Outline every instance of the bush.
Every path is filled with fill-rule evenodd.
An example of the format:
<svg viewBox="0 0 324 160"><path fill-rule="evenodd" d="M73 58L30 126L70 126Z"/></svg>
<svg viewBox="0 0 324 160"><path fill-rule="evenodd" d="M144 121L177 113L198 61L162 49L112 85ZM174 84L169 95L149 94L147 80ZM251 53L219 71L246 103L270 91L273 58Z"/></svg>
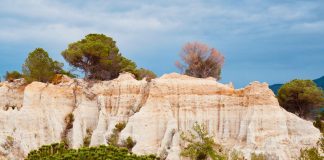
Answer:
<svg viewBox="0 0 324 160"><path fill-rule="evenodd" d="M16 79L22 78L22 74L17 71L8 72L7 70L5 77L4 77L6 81L12 82Z"/></svg>
<svg viewBox="0 0 324 160"><path fill-rule="evenodd" d="M109 137L107 141L108 144L111 145L115 146L119 146L118 143L119 138L120 134L121 131L125 128L126 124L125 122L121 122L116 124L114 130L113 128L113 132Z"/></svg>
<svg viewBox="0 0 324 160"><path fill-rule="evenodd" d="M318 151L318 149L314 147L307 149L301 149L300 154L301 154L299 159L302 160L323 160L324 156L323 158Z"/></svg>
<svg viewBox="0 0 324 160"><path fill-rule="evenodd" d="M299 159L302 160L323 160L324 158L324 156L320 154L324 152L324 135L322 132L322 136L317 143L317 146L315 147L303 149L300 150L300 155Z"/></svg>
<svg viewBox="0 0 324 160"><path fill-rule="evenodd" d="M122 145L120 146L127 148L130 152L132 149L136 144L136 142L130 137L126 138L128 139L122 141Z"/></svg>
<svg viewBox="0 0 324 160"><path fill-rule="evenodd" d="M264 154L260 153L261 154L252 153L251 156L251 160L266 160L266 156Z"/></svg>
<svg viewBox="0 0 324 160"><path fill-rule="evenodd" d="M226 158L225 154L223 153L224 151L221 145L215 143L215 142L211 136L209 136L207 131L206 126L195 123L193 127L193 130L195 133L188 131L190 133L187 135L184 133L181 134L181 139L185 141L187 144L183 150L181 152L181 156L188 157L191 159L200 160L207 160L209 156L212 160L225 160Z"/></svg>
<svg viewBox="0 0 324 160"><path fill-rule="evenodd" d="M49 145L45 145L41 147L37 150L34 150L29 153L26 159L27 160L37 160L41 159L56 160L70 159L75 160L82 160L93 159L91 160L100 159L105 159L120 160L124 159L131 160L153 160L157 158L153 155L146 155L140 156L130 153L127 149L123 148L120 148L112 146L106 146L102 145L97 147L85 147L77 149L68 149L65 144L61 143L54 143L56 144Z"/></svg>
<svg viewBox="0 0 324 160"><path fill-rule="evenodd" d="M230 154L228 159L231 160L245 160L245 159L242 152L241 152L234 150L230 153Z"/></svg>
<svg viewBox="0 0 324 160"><path fill-rule="evenodd" d="M151 81L151 79L153 79L157 77L155 73L149 70L142 68L141 68L137 70L136 73L136 79L140 80L144 78L146 78L147 81Z"/></svg>
<svg viewBox="0 0 324 160"><path fill-rule="evenodd" d="M116 133L117 132L121 132L126 126L126 123L124 122L120 122L116 124L114 129Z"/></svg>

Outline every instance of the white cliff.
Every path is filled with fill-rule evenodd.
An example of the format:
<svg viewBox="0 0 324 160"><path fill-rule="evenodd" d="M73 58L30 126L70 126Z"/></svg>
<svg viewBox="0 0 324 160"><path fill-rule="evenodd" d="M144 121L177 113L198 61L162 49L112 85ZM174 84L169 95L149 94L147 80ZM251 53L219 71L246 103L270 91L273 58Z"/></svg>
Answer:
<svg viewBox="0 0 324 160"><path fill-rule="evenodd" d="M139 154L145 154L152 153L170 160L180 159L179 154L183 145L179 136L182 131L190 130L195 122L207 125L209 133L214 136L216 141L229 149L240 150L248 157L251 152L264 153L276 159L293 159L298 157L300 148L314 146L320 135L319 131L308 121L302 119L286 111L280 107L273 93L265 83L254 82L242 89L235 89L230 85L226 85L216 82L213 78L199 79L173 73L154 79L150 82L135 80L130 74L126 73L111 81L87 82L82 80L64 78L61 83L54 85L34 82L26 86L19 80L12 83L4 82L0 84L0 144L5 144L9 136L15 140L11 148L6 148L0 145L0 154L8 159L23 158L30 150L38 148L42 145L61 141L63 137L67 137L70 145L75 148L82 146L84 137L88 136L88 131L92 131L91 145L105 144L116 123L121 122L127 123L120 136L120 141L130 136L135 140L136 144L132 151ZM72 113L74 118L73 127L69 130L65 121L66 117Z"/></svg>

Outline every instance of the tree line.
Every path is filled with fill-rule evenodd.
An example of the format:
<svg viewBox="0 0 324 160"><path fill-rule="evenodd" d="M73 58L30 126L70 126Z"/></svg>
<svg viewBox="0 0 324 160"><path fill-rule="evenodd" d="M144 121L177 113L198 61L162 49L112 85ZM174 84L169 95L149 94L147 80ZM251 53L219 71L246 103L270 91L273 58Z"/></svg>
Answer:
<svg viewBox="0 0 324 160"><path fill-rule="evenodd" d="M123 56L113 39L103 34L88 34L83 39L69 44L68 47L60 53L68 63L74 70L78 70L84 73L84 79L89 80L110 80L118 77L120 73L125 72L131 73L139 80L145 78L149 81L157 76L155 73L148 69L142 68L138 68L135 62ZM280 105L288 111L294 113L299 116L306 119L314 119L319 111L324 111L324 96L323 89L317 87L316 84L309 80L300 80L296 79L289 82L284 85L279 89L277 97ZM200 42L189 42L183 46L179 55L181 59L175 62L175 66L179 69L182 74L200 78L213 77L217 80L221 80L221 72L224 61L224 56L218 50ZM45 50L37 47L34 51L30 52L22 67L22 73L15 71L7 72L4 78L8 81L13 81L19 78L24 78L28 84L34 81L45 82L54 82L56 74L66 75L75 79L77 75L63 69L64 64L60 62L53 60Z"/></svg>
<svg viewBox="0 0 324 160"><path fill-rule="evenodd" d="M83 39L69 44L68 47L60 53L68 63L74 70L78 70L84 73L84 79L89 80L110 80L118 77L120 73L125 72L131 73L139 80L145 78L149 81L157 76L155 73L148 69L142 68L138 68L135 62L123 56L113 39L103 34L88 34ZM281 106L287 110L305 119L309 118L314 119L317 113L324 110L324 96L323 89L318 88L315 83L309 80L300 80L296 79L289 82L284 85L279 89L277 97ZM181 60L175 62L175 64L182 74L200 78L213 77L217 80L221 80L221 72L224 61L224 56L217 50L203 43L197 42L190 42L184 45L179 55ZM7 72L4 78L8 81L13 81L19 78L24 78L28 84L34 81L45 82L53 82L56 74L66 75L75 79L77 75L63 69L64 64L60 62L53 60L45 50L37 47L34 51L30 52L22 67L22 73L15 71Z"/></svg>
<svg viewBox="0 0 324 160"><path fill-rule="evenodd" d="M110 80L118 77L120 73L125 72L131 73L139 80L145 78L148 80L156 78L156 74L150 70L143 68L138 68L135 62L123 56L120 52L115 42L112 38L102 34L88 34L81 40L71 43L61 54L68 63L74 70L78 70L84 73L84 79L89 80ZM180 54L182 63L178 60L175 65L180 69L181 73L200 78L213 77L219 80L222 66L224 61L224 56L214 48L211 48L205 44L197 42L187 43L183 48ZM29 83L34 81L45 82L52 82L56 74L63 74L73 78L75 78L77 75L63 69L64 64L52 59L47 52L42 48L36 48L34 51L30 52L22 67L22 73L16 71L6 72L5 80L10 81L14 81L15 79L24 78Z"/></svg>

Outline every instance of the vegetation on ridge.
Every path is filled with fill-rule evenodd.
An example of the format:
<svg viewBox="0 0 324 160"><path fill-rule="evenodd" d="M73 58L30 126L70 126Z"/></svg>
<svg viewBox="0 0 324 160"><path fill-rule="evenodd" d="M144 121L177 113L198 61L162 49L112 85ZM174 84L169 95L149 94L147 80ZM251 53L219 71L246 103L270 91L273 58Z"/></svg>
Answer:
<svg viewBox="0 0 324 160"><path fill-rule="evenodd" d="M13 71L9 72L7 71L5 76L4 77L6 81L12 82L16 79L22 78L23 75L17 71Z"/></svg>
<svg viewBox="0 0 324 160"><path fill-rule="evenodd" d="M68 48L62 52L62 55L67 62L72 66L84 72L86 79L109 80L113 79L118 77L120 72L128 72L134 74L137 78L141 79L145 77L156 78L155 74L151 71L142 69L138 70L136 64L132 61L123 56L119 51L115 41L110 37L103 34L89 34L83 39L73 43L69 44Z"/></svg>
<svg viewBox="0 0 324 160"><path fill-rule="evenodd" d="M183 62L182 64L180 61L176 61L176 65L180 70L183 73L187 75L199 78L203 78L212 77L216 78L217 81L221 78L220 73L221 75L221 71L224 61L224 56L218 51L214 48L211 48L207 45L202 43L196 42L191 42L193 43L189 43L185 44L180 54L181 59Z"/></svg>
<svg viewBox="0 0 324 160"><path fill-rule="evenodd" d="M315 82L318 87L324 90L324 76L321 77L313 80L311 80ZM274 85L270 85L269 88L277 95L280 88L280 86L281 88L283 84L272 84Z"/></svg>
<svg viewBox="0 0 324 160"><path fill-rule="evenodd" d="M149 81L156 77L155 73L147 69L142 68L138 69L135 63L125 57L120 53L115 41L110 37L103 34L88 34L85 38L73 43L69 44L67 49L62 52L62 55L67 62L75 69L79 69L85 73L85 79L106 80L110 80L118 77L120 73L125 72L132 73L138 80L145 78ZM74 78L77 76L63 69L63 63L53 60L43 48L37 48L29 54L23 65L21 74L17 71L8 72L4 78L9 81L23 77L28 83L35 81L44 82L52 82L56 74L62 74Z"/></svg>
<svg viewBox="0 0 324 160"><path fill-rule="evenodd" d="M281 106L284 108L288 111L294 113L303 118L307 118L310 117L310 114L312 110L319 109L324 103L324 94L322 89L318 88L314 82L310 80L301 80L295 79L285 84L279 89L277 98Z"/></svg>
<svg viewBox="0 0 324 160"><path fill-rule="evenodd" d="M122 54L120 53L115 41L110 37L108 37L102 34L89 34L83 39L79 41L69 44L68 48L62 52L64 59L72 66L82 70L85 74L85 78L88 79L109 80L112 79L117 78L120 72L126 72L135 73L136 69L136 64L132 61L122 56Z"/></svg>
<svg viewBox="0 0 324 160"><path fill-rule="evenodd" d="M34 81L45 82L51 82L56 74L63 74L67 75L71 77L75 77L71 73L64 70L63 69L63 64L53 60L53 59L49 57L48 53L43 49L42 48L38 48L33 51L33 52L29 53L29 54L22 67L23 75L24 79L29 83Z"/></svg>

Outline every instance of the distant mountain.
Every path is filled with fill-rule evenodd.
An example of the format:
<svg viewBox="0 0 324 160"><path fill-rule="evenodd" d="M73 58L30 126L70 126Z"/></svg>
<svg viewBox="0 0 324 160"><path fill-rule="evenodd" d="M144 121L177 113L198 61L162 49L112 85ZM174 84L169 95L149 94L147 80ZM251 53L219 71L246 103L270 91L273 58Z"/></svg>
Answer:
<svg viewBox="0 0 324 160"><path fill-rule="evenodd" d="M278 91L283 84L273 84L275 85L270 85L269 87L276 95L278 92Z"/></svg>
<svg viewBox="0 0 324 160"><path fill-rule="evenodd" d="M313 80L317 85L319 87L323 89L324 89L324 76L321 76L323 77ZM270 85L269 87L276 95L278 92L278 91L283 84L272 84L274 85Z"/></svg>
<svg viewBox="0 0 324 160"><path fill-rule="evenodd" d="M321 76L323 77L313 80L317 85L317 86L322 88L323 90L324 88L324 76Z"/></svg>

